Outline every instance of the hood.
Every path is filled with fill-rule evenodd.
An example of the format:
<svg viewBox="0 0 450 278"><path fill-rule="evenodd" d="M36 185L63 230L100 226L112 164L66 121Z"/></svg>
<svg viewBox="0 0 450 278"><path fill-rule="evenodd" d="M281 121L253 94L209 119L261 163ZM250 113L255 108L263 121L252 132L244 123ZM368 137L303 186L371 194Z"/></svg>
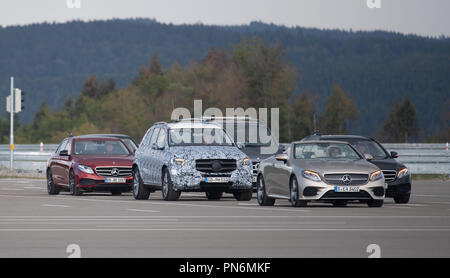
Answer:
<svg viewBox="0 0 450 278"><path fill-rule="evenodd" d="M100 156L86 155L82 155L80 156L76 156L75 161L79 164L95 167L98 166L132 166L133 160L133 156Z"/></svg>
<svg viewBox="0 0 450 278"><path fill-rule="evenodd" d="M382 170L400 170L403 168L405 168L405 165L399 162L392 158L386 158L388 159L384 159L376 160L376 159L369 161L378 167Z"/></svg>
<svg viewBox="0 0 450 278"><path fill-rule="evenodd" d="M241 149L240 150L244 153L253 161L263 160L279 153L281 153L281 148L279 147L276 153L272 154L261 154L261 147L259 146L246 146Z"/></svg>
<svg viewBox="0 0 450 278"><path fill-rule="evenodd" d="M357 160L338 160L300 159L293 160L295 165L302 169L305 169L317 172L323 175L329 173L354 173L369 174L379 169L378 167L371 163L363 159Z"/></svg>
<svg viewBox="0 0 450 278"><path fill-rule="evenodd" d="M188 160L205 159L234 159L238 160L247 157L244 153L240 151L237 147L233 146L175 146L170 148L170 152L176 157Z"/></svg>

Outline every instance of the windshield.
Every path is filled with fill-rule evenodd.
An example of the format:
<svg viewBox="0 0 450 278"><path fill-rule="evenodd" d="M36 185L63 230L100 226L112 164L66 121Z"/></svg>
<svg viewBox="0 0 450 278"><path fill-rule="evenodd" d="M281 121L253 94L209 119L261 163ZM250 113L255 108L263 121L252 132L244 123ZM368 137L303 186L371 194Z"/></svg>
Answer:
<svg viewBox="0 0 450 278"><path fill-rule="evenodd" d="M387 154L385 152L376 142L367 140L353 140L351 141L347 140L354 148L362 154L369 154L375 159L383 159L387 158Z"/></svg>
<svg viewBox="0 0 450 278"><path fill-rule="evenodd" d="M219 128L173 128L169 130L169 145L172 146L200 145L229 146L233 146L233 143L230 137L225 133L223 129Z"/></svg>
<svg viewBox="0 0 450 278"><path fill-rule="evenodd" d="M307 143L305 144L299 144L295 145L294 155L296 159L347 159L354 160L361 159L360 155L348 144L324 143Z"/></svg>
<svg viewBox="0 0 450 278"><path fill-rule="evenodd" d="M83 140L81 141L76 141L74 147L74 154L77 155L128 155L130 154L124 143L118 140L117 141L107 140Z"/></svg>
<svg viewBox="0 0 450 278"><path fill-rule="evenodd" d="M229 121L223 123L223 127L227 132L233 139L236 143L240 143L246 146L268 146L271 144L271 140L275 140L270 131L265 125L259 123L253 122L239 122Z"/></svg>

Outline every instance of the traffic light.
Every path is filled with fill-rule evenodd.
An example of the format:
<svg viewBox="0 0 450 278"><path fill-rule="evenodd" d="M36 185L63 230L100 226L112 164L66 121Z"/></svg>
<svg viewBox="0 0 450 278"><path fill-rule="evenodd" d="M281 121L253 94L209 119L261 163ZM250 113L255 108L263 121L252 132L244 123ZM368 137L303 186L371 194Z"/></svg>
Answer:
<svg viewBox="0 0 450 278"><path fill-rule="evenodd" d="M21 90L16 88L14 91L14 112L17 113L21 112L24 108L23 104L24 100L24 92Z"/></svg>

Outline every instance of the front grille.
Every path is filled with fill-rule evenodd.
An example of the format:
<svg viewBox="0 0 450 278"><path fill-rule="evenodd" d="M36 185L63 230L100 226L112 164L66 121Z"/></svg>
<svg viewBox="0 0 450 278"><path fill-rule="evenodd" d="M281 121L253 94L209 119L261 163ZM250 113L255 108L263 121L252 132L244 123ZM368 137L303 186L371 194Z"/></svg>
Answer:
<svg viewBox="0 0 450 278"><path fill-rule="evenodd" d="M368 174L325 174L325 179L327 183L334 185L361 185L367 183L368 179ZM344 183L342 179L345 175L349 175L351 179L351 183Z"/></svg>
<svg viewBox="0 0 450 278"><path fill-rule="evenodd" d="M340 199L353 200L368 199L372 199L370 195L366 192L365 191L355 192L343 192L327 191L329 192L325 193L321 200L329 200Z"/></svg>
<svg viewBox="0 0 450 278"><path fill-rule="evenodd" d="M97 174L97 175L105 177L127 177L132 175L132 167L96 167L95 170ZM113 169L117 169L119 171L113 171Z"/></svg>
<svg viewBox="0 0 450 278"><path fill-rule="evenodd" d="M394 181L396 179L397 171L393 170L382 170L385 180L385 182L389 183L390 182Z"/></svg>
<svg viewBox="0 0 450 278"><path fill-rule="evenodd" d="M260 162L252 162L252 176L255 177L257 176L259 166Z"/></svg>
<svg viewBox="0 0 450 278"><path fill-rule="evenodd" d="M236 165L236 160L234 159L200 159L196 160L196 168L198 171L205 172L218 172L222 173L227 172L231 172L235 170L237 166Z"/></svg>

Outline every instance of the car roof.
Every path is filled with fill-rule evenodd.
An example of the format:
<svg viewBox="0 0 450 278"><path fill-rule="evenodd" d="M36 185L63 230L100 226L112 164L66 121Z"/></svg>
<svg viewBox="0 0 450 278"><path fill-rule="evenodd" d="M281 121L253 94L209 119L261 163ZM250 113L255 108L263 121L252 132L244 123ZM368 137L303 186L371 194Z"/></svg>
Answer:
<svg viewBox="0 0 450 278"><path fill-rule="evenodd" d="M83 135L81 136L76 136L72 137L73 139L82 140L103 140L114 141L118 141L121 139L119 138L109 136L93 135L91 136L87 135Z"/></svg>
<svg viewBox="0 0 450 278"><path fill-rule="evenodd" d="M334 140L338 139L345 140L351 139L366 140L373 140L369 137L357 135L311 135L302 139L301 141L324 140Z"/></svg>
<svg viewBox="0 0 450 278"><path fill-rule="evenodd" d="M305 141L301 140L303 141L296 141L291 143L294 144L303 144L318 143L322 143L339 144L349 144L349 143L344 141L328 140L309 140Z"/></svg>
<svg viewBox="0 0 450 278"><path fill-rule="evenodd" d="M182 121L178 122L168 123L167 126L172 129L185 128L190 128L188 129L197 128L206 128L221 129L223 128L219 125L215 123L199 121Z"/></svg>
<svg viewBox="0 0 450 278"><path fill-rule="evenodd" d="M77 138L92 137L106 137L123 138L131 138L133 137L123 134L88 134L84 135L76 136Z"/></svg>

